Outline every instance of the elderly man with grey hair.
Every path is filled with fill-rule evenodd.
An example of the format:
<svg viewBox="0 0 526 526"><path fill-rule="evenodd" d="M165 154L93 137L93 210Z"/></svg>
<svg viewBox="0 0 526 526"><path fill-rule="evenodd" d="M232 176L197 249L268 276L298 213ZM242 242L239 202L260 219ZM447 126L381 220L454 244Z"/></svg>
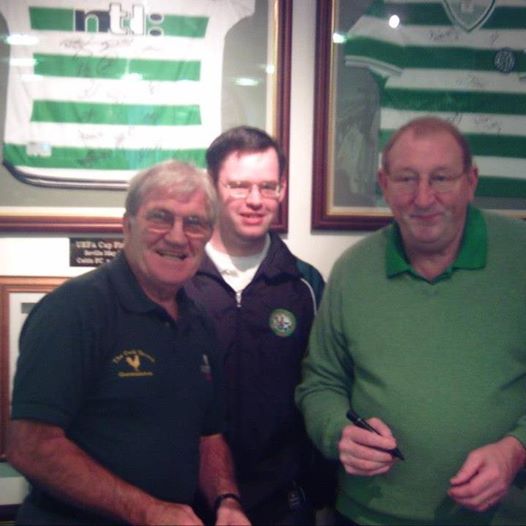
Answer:
<svg viewBox="0 0 526 526"><path fill-rule="evenodd" d="M191 505L198 486L216 512L216 524L248 524L237 498L230 453L222 437L223 419L220 361L216 353L215 335L207 318L185 294L181 286L194 275L203 257L204 247L210 237L216 213L216 193L207 175L193 166L169 160L137 174L130 184L124 218L124 250L112 262L67 282L45 297L31 312L20 335L20 355L15 380L8 446L8 460L30 480L33 488L18 512L17 523L60 524L201 524Z"/></svg>

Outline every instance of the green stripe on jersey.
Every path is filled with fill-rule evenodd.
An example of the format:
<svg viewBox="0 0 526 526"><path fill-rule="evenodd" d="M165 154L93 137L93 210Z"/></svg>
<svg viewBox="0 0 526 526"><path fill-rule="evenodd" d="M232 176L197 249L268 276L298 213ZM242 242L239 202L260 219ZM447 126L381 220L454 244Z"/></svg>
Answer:
<svg viewBox="0 0 526 526"><path fill-rule="evenodd" d="M36 63L35 68L35 74L46 76L89 78L120 79L126 74L139 74L143 80L152 81L172 81L189 80L196 81L200 80L200 61L145 60L141 59L122 59L102 57L83 57L48 54L35 54Z"/></svg>
<svg viewBox="0 0 526 526"><path fill-rule="evenodd" d="M94 124L127 125L197 125L201 124L200 110L198 105L181 105L177 106L159 105L141 105L119 104L89 103L62 101L39 100L34 102L31 118L31 122L71 123Z"/></svg>
<svg viewBox="0 0 526 526"><path fill-rule="evenodd" d="M371 58L377 63L386 63L402 69L410 68L421 69L467 70L496 72L495 63L495 50L491 50L460 47L401 46L387 42L365 37L352 37L345 42L345 55L358 56L362 63L364 58ZM516 63L513 71L526 72L526 54L521 50L513 50L515 55Z"/></svg>
<svg viewBox="0 0 526 526"><path fill-rule="evenodd" d="M391 88L386 86L382 100L382 107L403 110L441 112L481 113L489 114L518 115L526 115L526 92L522 93L470 92L453 90L415 89Z"/></svg>
<svg viewBox="0 0 526 526"><path fill-rule="evenodd" d="M500 29L503 30L522 30L526 29L526 3L524 8L505 6L496 8L487 22L484 24L483 29L488 30Z"/></svg>
<svg viewBox="0 0 526 526"><path fill-rule="evenodd" d="M206 17L193 17L169 15L165 15L162 23L153 25L152 23L147 25L153 29L158 27L162 29L164 36L190 37L195 38L203 38L205 35L209 19Z"/></svg>
<svg viewBox="0 0 526 526"><path fill-rule="evenodd" d="M526 159L526 136L485 134L463 133L470 145L472 153L475 157L480 156L500 157L522 159ZM388 140L395 130L391 129L383 129L380 133L380 152Z"/></svg>
<svg viewBox="0 0 526 526"><path fill-rule="evenodd" d="M476 191L476 197L520 198L526 198L526 180L500 177L491 177L486 176L478 178L479 180Z"/></svg>
<svg viewBox="0 0 526 526"><path fill-rule="evenodd" d="M187 149L165 150L96 148L53 147L50 156L28 156L25 145L9 144L4 144L4 159L15 166L25 166L35 168L78 169L91 170L139 170L168 159L177 159L185 162L189 162L199 167L204 167L204 161L205 149Z"/></svg>
<svg viewBox="0 0 526 526"><path fill-rule="evenodd" d="M30 23L31 30L46 30L69 31L73 31L75 22L74 21L74 10L70 9L50 8L29 7Z"/></svg>
<svg viewBox="0 0 526 526"><path fill-rule="evenodd" d="M526 136L504 135L497 134L493 135L466 133L465 135L468 140L474 156L495 156L522 159L526 159ZM526 175L526 174L519 174L521 177Z"/></svg>

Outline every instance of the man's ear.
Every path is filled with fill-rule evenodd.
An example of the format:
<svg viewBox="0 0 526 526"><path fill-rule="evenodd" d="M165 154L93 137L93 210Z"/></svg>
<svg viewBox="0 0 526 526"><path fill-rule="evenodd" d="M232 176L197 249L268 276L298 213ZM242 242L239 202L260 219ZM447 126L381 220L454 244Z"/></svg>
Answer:
<svg viewBox="0 0 526 526"><path fill-rule="evenodd" d="M385 171L381 168L380 168L377 173L377 177L378 183L384 194L387 186L387 177L388 177Z"/></svg>
<svg viewBox="0 0 526 526"><path fill-rule="evenodd" d="M130 234L131 225L130 224L130 220L129 216L125 213L122 220L123 230L124 240L126 241Z"/></svg>
<svg viewBox="0 0 526 526"><path fill-rule="evenodd" d="M278 200L281 203L285 197L287 189L287 180L285 177L281 177L280 180L280 194Z"/></svg>
<svg viewBox="0 0 526 526"><path fill-rule="evenodd" d="M468 183L470 190L470 201L472 201L473 200L475 196L475 192L478 184L479 178L478 168L474 163L471 168L469 170L467 174Z"/></svg>
<svg viewBox="0 0 526 526"><path fill-rule="evenodd" d="M377 174L377 178L378 184L381 189L384 201L390 206L389 183L389 177L387 173L383 168L379 168Z"/></svg>

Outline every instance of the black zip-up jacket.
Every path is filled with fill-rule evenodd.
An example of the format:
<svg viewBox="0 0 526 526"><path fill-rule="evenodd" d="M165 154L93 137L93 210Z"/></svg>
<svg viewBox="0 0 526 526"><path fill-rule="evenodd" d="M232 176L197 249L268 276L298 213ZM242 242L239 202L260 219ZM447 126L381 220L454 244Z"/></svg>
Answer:
<svg viewBox="0 0 526 526"><path fill-rule="evenodd" d="M324 285L322 276L314 267L296 258L278 236L272 232L269 251L250 284L243 291L241 297L237 298L235 292L222 278L212 261L206 256L197 274L186 287L188 294L197 302L202 304L214 321L224 356L226 389L227 421L226 438L232 450L243 503L247 509L263 502L280 491L287 491L295 481L301 485L312 458L311 446L305 432L302 418L294 402L294 390L300 380L302 359L306 350L309 334Z"/></svg>

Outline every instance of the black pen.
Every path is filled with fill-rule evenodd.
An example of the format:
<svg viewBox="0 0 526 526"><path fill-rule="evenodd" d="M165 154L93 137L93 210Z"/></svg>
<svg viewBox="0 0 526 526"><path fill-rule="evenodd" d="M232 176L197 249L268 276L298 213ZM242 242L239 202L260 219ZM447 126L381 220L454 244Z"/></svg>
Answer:
<svg viewBox="0 0 526 526"><path fill-rule="evenodd" d="M355 412L351 409L349 409L346 415L349 420L354 424L361 428L380 435L380 433ZM389 450L385 450L394 456L402 460L405 460L404 456L398 448L396 448Z"/></svg>

